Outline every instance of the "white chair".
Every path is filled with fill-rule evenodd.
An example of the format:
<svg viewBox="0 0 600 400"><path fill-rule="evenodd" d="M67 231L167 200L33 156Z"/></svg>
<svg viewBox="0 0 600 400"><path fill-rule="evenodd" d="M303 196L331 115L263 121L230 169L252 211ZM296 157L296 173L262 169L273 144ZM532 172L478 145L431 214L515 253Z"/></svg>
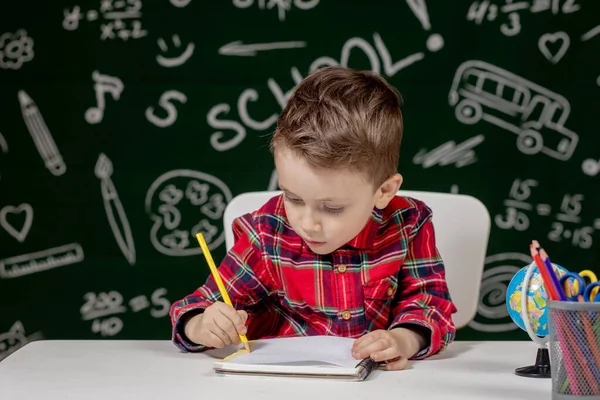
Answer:
<svg viewBox="0 0 600 400"><path fill-rule="evenodd" d="M453 316L453 321L457 329L464 327L475 317L479 300L481 283L490 230L491 220L488 210L482 202L469 195L416 191L400 190L397 195L411 197L421 200L430 207L433 213L433 221L436 237L436 244L445 264L446 278L452 299L458 310ZM270 198L281 193L281 191L246 192L235 197L228 204L224 212L225 239L227 251L232 248L233 242L232 223L235 218L258 209Z"/></svg>

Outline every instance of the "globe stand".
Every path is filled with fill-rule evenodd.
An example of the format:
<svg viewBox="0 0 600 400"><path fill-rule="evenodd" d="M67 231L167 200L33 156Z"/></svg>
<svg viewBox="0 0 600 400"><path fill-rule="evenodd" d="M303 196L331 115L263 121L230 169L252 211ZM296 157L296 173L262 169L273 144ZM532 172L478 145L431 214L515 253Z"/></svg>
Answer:
<svg viewBox="0 0 600 400"><path fill-rule="evenodd" d="M519 376L527 377L540 378L550 378L551 376L550 361L548 349L545 347L539 347L537 353L536 360L534 365L524 367L516 368L514 373Z"/></svg>
<svg viewBox="0 0 600 400"><path fill-rule="evenodd" d="M550 359L547 345L549 338L547 337L538 337L533 331L529 318L527 305L528 297L527 295L532 274L535 267L535 262L532 262L528 267L521 290L521 318L528 334L531 340L535 342L538 346L535 364L530 366L520 367L515 369L515 374L519 376L538 378L551 378L551 373Z"/></svg>

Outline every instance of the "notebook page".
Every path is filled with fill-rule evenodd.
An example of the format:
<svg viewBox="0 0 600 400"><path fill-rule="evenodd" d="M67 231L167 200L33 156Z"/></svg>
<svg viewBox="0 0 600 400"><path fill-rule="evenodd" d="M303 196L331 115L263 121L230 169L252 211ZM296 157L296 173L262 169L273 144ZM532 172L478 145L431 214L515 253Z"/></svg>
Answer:
<svg viewBox="0 0 600 400"><path fill-rule="evenodd" d="M241 350L235 357L225 362L230 364L279 365L328 365L354 368L360 361L353 358L351 354L352 345L355 339L331 336L303 336L298 337L267 339L257 341L251 344L251 354Z"/></svg>

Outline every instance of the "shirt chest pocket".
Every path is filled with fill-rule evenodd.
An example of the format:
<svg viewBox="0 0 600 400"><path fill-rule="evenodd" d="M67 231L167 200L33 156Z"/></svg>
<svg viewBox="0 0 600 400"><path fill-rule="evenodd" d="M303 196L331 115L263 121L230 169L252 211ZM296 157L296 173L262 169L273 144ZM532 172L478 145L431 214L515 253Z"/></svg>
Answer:
<svg viewBox="0 0 600 400"><path fill-rule="evenodd" d="M364 307L367 326L368 331L380 329L387 329L393 317L391 314L393 301L398 289L398 278L394 275L385 278L369 281L363 287Z"/></svg>

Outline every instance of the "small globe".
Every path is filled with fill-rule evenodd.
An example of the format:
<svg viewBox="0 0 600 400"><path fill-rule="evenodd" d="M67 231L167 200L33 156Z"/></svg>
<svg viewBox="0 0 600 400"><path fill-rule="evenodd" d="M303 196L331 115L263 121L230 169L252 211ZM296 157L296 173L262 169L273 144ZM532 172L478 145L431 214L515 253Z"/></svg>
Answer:
<svg viewBox="0 0 600 400"><path fill-rule="evenodd" d="M548 315L546 303L548 298L546 290L543 283L543 279L539 272L537 266L534 266L527 291L527 313L533 332L540 337L544 337L548 335ZM525 278L529 264L518 271L511 280L508 286L506 294L506 303L509 315L518 327L526 331L525 325L522 318L522 309L521 294ZM558 278L568 272L565 268L553 263L553 268Z"/></svg>

